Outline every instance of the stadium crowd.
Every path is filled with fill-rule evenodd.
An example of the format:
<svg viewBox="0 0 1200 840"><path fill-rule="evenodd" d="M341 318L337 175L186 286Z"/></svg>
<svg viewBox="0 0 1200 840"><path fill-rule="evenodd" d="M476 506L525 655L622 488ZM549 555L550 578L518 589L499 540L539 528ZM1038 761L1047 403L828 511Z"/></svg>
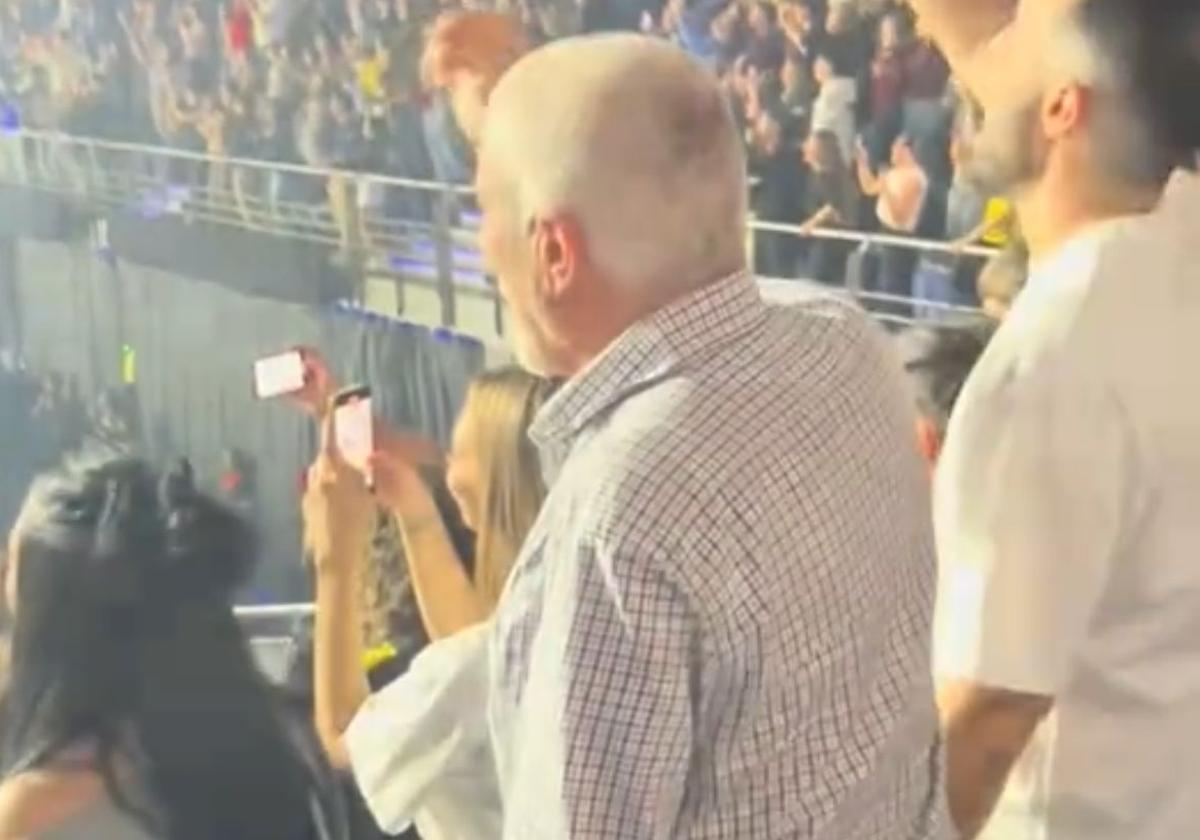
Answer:
<svg viewBox="0 0 1200 840"><path fill-rule="evenodd" d="M417 831L424 840L678 838L1172 840L1200 833L1191 738L1200 709L1200 584L1196 564L1200 405L1186 358L1200 352L1195 237L1200 197L1200 118L1186 106L1200 94L1200 10L1191 0L1063 0L1052 4L913 0L987 115L972 177L1014 197L1031 262L991 268L1030 279L1016 299L995 295L996 335L965 329L906 332L897 346L851 301L806 289L787 307L764 301L746 256L746 142L777 144L786 118L761 104L764 70L789 62L765 6L749 11L747 57L716 77L693 59L717 53L724 22L687 55L655 38L558 39L518 59L504 49L490 79L467 73L449 83L447 108L473 146L482 221L479 246L511 314L517 367L484 372L471 385L437 480L423 474L424 444L377 421L361 461L345 448L337 408L370 392L343 389L314 350L298 350L303 374L287 396L321 431L300 506L316 594L308 721L284 715L248 656L228 602L255 557L245 521L199 489L189 463L155 470L122 443L39 477L26 496L6 554L3 591L13 630L0 719L0 837L124 840L342 840L348 824L335 773L350 779L383 832ZM900 97L899 127L868 126L857 161L859 185L893 215L932 183L930 96ZM843 124L853 85L830 56L816 57L811 121L836 113L803 143L815 175L857 143ZM410 632L383 621L374 599L404 575L422 635L383 687L371 680L372 646ZM46 381L47 416L77 417L69 383ZM842 220L851 206L832 178L816 224ZM6 365L0 388L31 388L19 366ZM1019 50L1022 66L996 65L995 49ZM639 29L664 20L635 8ZM875 173L870 145L892 165ZM731 84L745 108L726 107Z"/></svg>
<svg viewBox="0 0 1200 840"><path fill-rule="evenodd" d="M211 155L344 169L452 183L470 182L473 156L435 69L421 57L436 20L455 10L487 8L506 14L521 31L514 50L579 32L634 29L676 42L720 78L738 118L752 163L754 215L765 222L906 234L957 243L1007 244L1005 202L983 194L961 175L971 153L972 116L936 46L916 33L908 7L896 0L537 0L460 3L423 0L175 0L9 0L0 7L0 85L26 126L164 146ZM360 240L357 208L371 206L393 216L429 212L419 198L341 179L323 182L211 165L201 177L210 191L254 198L269 208L283 202L329 204L345 245ZM966 305L977 303L974 282L981 261L952 254L921 259L909 249L882 247L850 267L867 290ZM756 235L756 268L761 275L843 283L854 244L761 230Z"/></svg>

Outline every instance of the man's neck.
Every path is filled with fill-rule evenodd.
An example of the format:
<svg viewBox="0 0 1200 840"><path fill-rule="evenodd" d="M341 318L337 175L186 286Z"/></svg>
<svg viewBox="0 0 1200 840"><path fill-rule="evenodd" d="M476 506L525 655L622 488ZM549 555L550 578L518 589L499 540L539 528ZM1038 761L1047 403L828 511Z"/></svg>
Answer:
<svg viewBox="0 0 1200 840"><path fill-rule="evenodd" d="M1044 182L1036 188L1018 196L1016 202L1023 234L1028 245L1031 259L1036 262L1054 253L1079 234L1096 224L1125 216L1139 215L1150 212L1156 207L1161 197L1161 189L1100 188L1094 185L1072 186Z"/></svg>

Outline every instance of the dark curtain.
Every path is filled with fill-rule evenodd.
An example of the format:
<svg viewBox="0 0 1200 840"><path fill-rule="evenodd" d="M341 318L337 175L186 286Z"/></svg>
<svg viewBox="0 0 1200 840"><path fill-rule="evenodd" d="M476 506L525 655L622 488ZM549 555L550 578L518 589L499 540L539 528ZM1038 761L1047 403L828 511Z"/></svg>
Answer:
<svg viewBox="0 0 1200 840"><path fill-rule="evenodd" d="M82 243L43 243L26 240L18 243L8 272L0 259L0 283L13 310L0 319L0 347L18 351L31 372L58 372L73 378L86 404L133 372L144 448L151 458L189 457L206 486L215 488L226 452L237 449L251 457L256 477L255 516L264 540L264 558L252 597L271 600L304 596L308 585L300 561L299 488L316 441L309 423L286 404L257 401L252 394L251 367L254 360L303 343L321 349L343 382L366 382L374 387L379 412L391 421L447 442L468 381L483 365L483 350L479 344L340 307L318 307L248 296L226 287L116 260Z"/></svg>

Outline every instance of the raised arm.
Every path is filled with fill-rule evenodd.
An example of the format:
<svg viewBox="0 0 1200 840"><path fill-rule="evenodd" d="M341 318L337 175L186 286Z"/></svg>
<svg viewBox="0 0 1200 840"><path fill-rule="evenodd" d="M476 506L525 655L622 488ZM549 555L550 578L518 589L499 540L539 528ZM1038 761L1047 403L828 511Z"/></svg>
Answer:
<svg viewBox="0 0 1200 840"><path fill-rule="evenodd" d="M426 631L435 640L450 636L487 618L488 612L460 561L432 495L416 469L416 465L437 462L439 454L436 445L419 437L393 431L377 420L375 432L377 451L372 463L376 485L376 499L397 519L404 542L406 562ZM337 390L336 380L319 354L311 348L301 348L306 370L305 387L292 396L292 402L319 422L324 422L330 401Z"/></svg>
<svg viewBox="0 0 1200 840"><path fill-rule="evenodd" d="M1011 101L1041 79L1041 67L1049 52L1046 36L1063 16L1081 4L1084 0L908 0L918 14L918 27L935 41L967 88L984 104Z"/></svg>
<svg viewBox="0 0 1200 840"><path fill-rule="evenodd" d="M884 189L881 177L872 169L867 152L860 144L856 152L856 159L855 163L856 175L860 188L864 195L870 197L878 197Z"/></svg>
<svg viewBox="0 0 1200 840"><path fill-rule="evenodd" d="M1015 18L1020 0L910 0L910 4L918 15L918 28L933 39L957 70L979 49L996 36Z"/></svg>
<svg viewBox="0 0 1200 840"><path fill-rule="evenodd" d="M842 221L836 207L831 203L825 205L818 210L800 226L805 235L811 235L815 230L832 222L837 223Z"/></svg>
<svg viewBox="0 0 1200 840"><path fill-rule="evenodd" d="M304 500L305 542L314 564L316 575L316 622L314 638L314 721L319 740L335 767L347 768L349 759L342 737L370 693L362 662L364 646L360 608L363 566L368 551L376 508L361 476L338 456L330 420L323 423L321 452L311 470Z"/></svg>
<svg viewBox="0 0 1200 840"><path fill-rule="evenodd" d="M378 443L376 456L372 463L378 498L396 517L401 529L409 572L425 628L432 640L441 639L486 620L489 610L462 564L431 492L415 467L413 457L405 452L402 438L384 433Z"/></svg>

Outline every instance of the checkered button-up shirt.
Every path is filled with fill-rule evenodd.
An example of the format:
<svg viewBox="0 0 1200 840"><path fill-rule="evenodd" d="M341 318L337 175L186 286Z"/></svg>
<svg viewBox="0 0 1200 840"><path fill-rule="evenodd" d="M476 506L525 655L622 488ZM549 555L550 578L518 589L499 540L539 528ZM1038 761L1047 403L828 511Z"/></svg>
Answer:
<svg viewBox="0 0 1200 840"><path fill-rule="evenodd" d="M786 309L763 304L751 279L739 275L709 286L633 327L547 405L534 424L533 437L558 475L516 567L491 632L489 711L509 840L552 838L801 838L905 840L947 837L940 792L941 770L929 664L930 624L934 571L927 478L915 449L911 405L879 335L858 311L823 296Z"/></svg>

